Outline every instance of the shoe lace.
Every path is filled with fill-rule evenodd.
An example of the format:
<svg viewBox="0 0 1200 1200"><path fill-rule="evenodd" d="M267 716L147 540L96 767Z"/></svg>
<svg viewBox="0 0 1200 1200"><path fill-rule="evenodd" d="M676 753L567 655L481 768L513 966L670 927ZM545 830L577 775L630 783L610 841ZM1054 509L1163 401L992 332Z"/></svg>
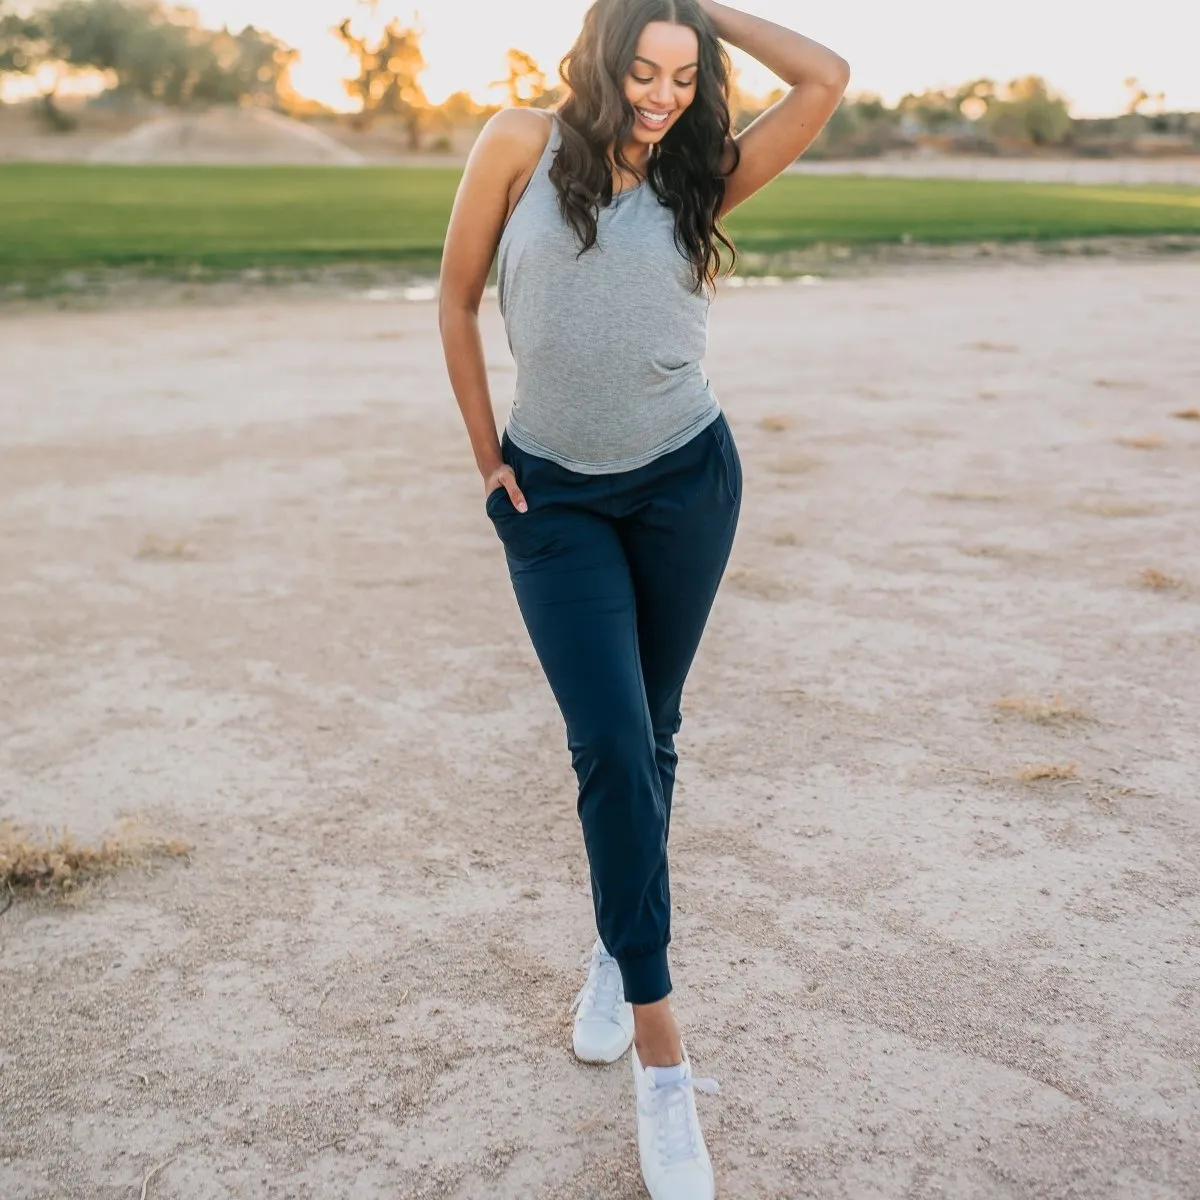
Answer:
<svg viewBox="0 0 1200 1200"><path fill-rule="evenodd" d="M690 1076L683 1079L666 1083L650 1082L648 1088L651 1108L656 1127L660 1160L664 1168L695 1158L698 1153L695 1138L696 1124L691 1118L688 1105L689 1089L716 1094L720 1087L714 1079Z"/></svg>
<svg viewBox="0 0 1200 1200"><path fill-rule="evenodd" d="M596 945L589 956L585 957L580 964L589 966L588 977L569 1008L572 1013L586 1000L588 1008L598 1017L616 1018L618 1006L623 1000L621 975L616 961L600 945Z"/></svg>

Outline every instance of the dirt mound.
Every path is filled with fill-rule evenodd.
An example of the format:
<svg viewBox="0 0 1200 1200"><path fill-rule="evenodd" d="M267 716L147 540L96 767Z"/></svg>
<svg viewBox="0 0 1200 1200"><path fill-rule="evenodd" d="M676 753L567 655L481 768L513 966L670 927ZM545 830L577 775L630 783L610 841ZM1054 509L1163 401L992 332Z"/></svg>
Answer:
<svg viewBox="0 0 1200 1200"><path fill-rule="evenodd" d="M192 848L74 889L67 902L19 897L0 918L0 1198L177 1196L644 1198L634 1141L630 1067L575 1064L569 1011L596 928L564 725L526 632L449 384L432 301L285 298L264 288L251 303L14 314L0 320L0 584L0 812L43 844L65 829L86 849L120 835L124 818ZM1195 310L1200 260L1074 261L918 270L717 291L706 367L726 409L746 478L741 529L686 691L671 831L672 975L690 1055L722 1091L698 1101L723 1197L1200 1200L1197 926L1200 867L1198 423L1169 415L1197 405ZM498 419L506 418L516 380L495 298L479 311Z"/></svg>
<svg viewBox="0 0 1200 1200"><path fill-rule="evenodd" d="M88 156L92 162L167 164L201 163L212 164L311 164L358 165L364 158L325 134L297 121L265 109L216 109L204 113L168 116L147 122L127 134L103 144Z"/></svg>

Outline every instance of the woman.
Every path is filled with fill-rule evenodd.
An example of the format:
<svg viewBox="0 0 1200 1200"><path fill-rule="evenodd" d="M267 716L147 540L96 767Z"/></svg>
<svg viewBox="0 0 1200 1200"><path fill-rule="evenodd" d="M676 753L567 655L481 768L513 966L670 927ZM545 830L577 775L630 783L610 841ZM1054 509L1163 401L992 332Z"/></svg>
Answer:
<svg viewBox="0 0 1200 1200"><path fill-rule="evenodd" d="M575 773L598 932L574 1025L574 1052L586 1062L613 1062L631 1045L642 1175L655 1200L713 1196L712 1172L691 1090L716 1086L694 1078L670 1004L667 841L683 686L730 552L741 499L741 469L732 435L700 364L722 246L735 253L720 224L727 213L785 169L815 138L846 90L848 67L838 55L795 32L710 0L597 0L560 68L568 96L556 112L510 108L491 117L473 148L453 207L442 260L439 319L446 360L523 619L564 719ZM478 323L479 302L497 249L500 306L518 371L515 400L501 440L497 437ZM728 55L718 38L742 48L790 84L790 91L734 139L730 132Z"/></svg>

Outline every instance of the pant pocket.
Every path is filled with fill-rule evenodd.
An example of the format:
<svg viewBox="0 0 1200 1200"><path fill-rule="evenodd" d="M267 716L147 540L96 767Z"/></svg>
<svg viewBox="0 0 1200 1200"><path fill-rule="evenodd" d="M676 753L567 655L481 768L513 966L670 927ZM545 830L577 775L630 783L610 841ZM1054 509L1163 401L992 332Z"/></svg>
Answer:
<svg viewBox="0 0 1200 1200"><path fill-rule="evenodd" d="M487 494L484 505L486 514L494 520L499 516L516 511L505 487L502 483ZM513 472L518 488L523 488L522 478L524 473L517 449L510 439L506 429L501 436L501 459Z"/></svg>
<svg viewBox="0 0 1200 1200"><path fill-rule="evenodd" d="M742 486L741 464L731 432L723 413L710 424L709 429L717 445L722 460L724 481L730 500L737 504L740 498Z"/></svg>
<svg viewBox="0 0 1200 1200"><path fill-rule="evenodd" d="M485 511L489 517L495 517L496 513L492 503L501 495L507 496L507 491L503 484L501 484L488 493L484 503Z"/></svg>

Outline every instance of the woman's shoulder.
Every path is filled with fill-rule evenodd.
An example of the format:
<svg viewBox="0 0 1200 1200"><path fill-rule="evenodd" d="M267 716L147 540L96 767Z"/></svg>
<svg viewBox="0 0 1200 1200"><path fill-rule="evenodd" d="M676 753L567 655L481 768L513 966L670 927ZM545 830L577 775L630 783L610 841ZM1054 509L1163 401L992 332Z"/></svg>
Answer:
<svg viewBox="0 0 1200 1200"><path fill-rule="evenodd" d="M492 115L485 124L479 136L490 154L506 159L515 173L534 170L554 131L555 114L548 110L519 107L504 108Z"/></svg>

